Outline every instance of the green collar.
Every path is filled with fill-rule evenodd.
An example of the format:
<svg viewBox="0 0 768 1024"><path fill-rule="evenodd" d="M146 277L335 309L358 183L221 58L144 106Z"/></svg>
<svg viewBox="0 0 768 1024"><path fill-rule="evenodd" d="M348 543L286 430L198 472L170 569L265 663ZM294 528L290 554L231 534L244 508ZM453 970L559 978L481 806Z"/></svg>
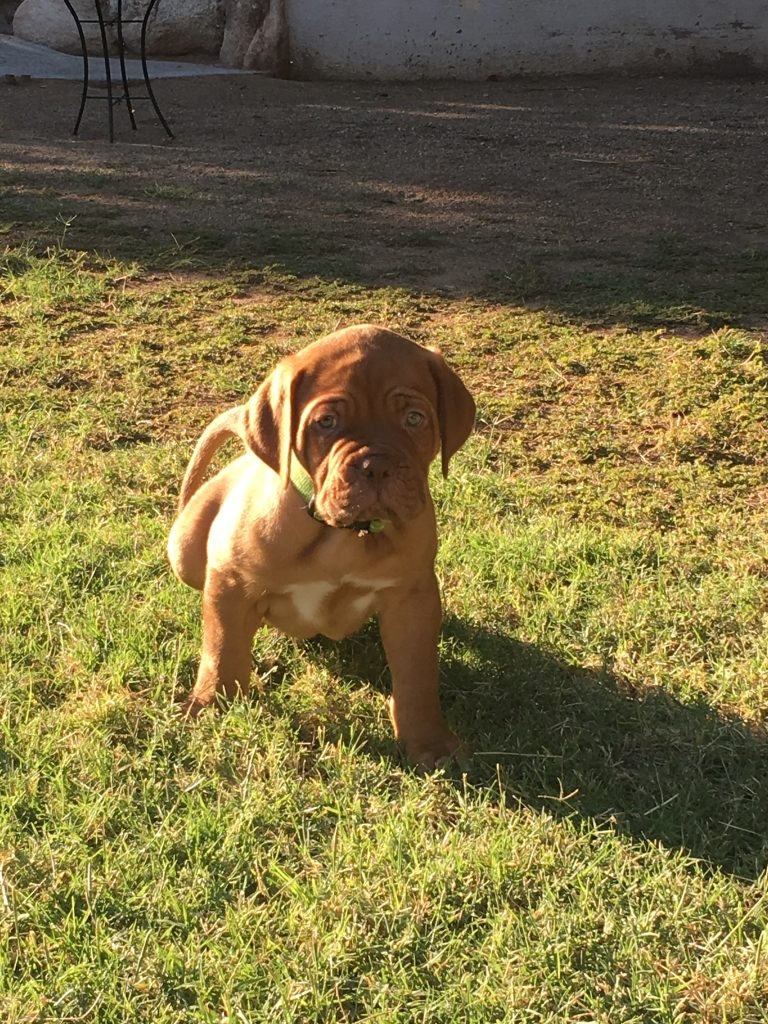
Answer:
<svg viewBox="0 0 768 1024"><path fill-rule="evenodd" d="M294 454L291 459L290 480L305 503L308 514L316 521L325 525L329 525L315 512L314 491L312 479ZM366 521L357 521L342 529L356 530L361 533L368 533L375 534L383 531L387 524L387 520L377 519Z"/></svg>

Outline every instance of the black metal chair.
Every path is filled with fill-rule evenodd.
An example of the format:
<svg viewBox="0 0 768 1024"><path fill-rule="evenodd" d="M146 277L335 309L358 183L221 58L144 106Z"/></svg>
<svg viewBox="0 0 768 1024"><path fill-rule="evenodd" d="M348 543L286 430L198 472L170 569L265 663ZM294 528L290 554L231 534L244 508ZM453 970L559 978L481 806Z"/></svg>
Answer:
<svg viewBox="0 0 768 1024"><path fill-rule="evenodd" d="M125 63L125 47L122 27L127 24L141 24L140 55L147 97L151 102L161 124L170 138L174 136L161 111L154 94L149 75L146 56L146 37L149 18L158 0L149 0L146 10L142 18L122 19L122 0L117 0L115 14L105 16L101 0L93 0L96 18L81 18L69 0L63 0L76 24L81 46L83 61L83 85L80 107L72 134L78 134L87 98L106 99L107 103L110 142L114 142L114 121L113 110L115 105L125 101L132 129L137 130ZM90 75L89 56L83 28L85 24L99 24L107 92L107 97L89 92ZM116 27L122 88L122 93L114 93L107 32L107 27Z"/></svg>

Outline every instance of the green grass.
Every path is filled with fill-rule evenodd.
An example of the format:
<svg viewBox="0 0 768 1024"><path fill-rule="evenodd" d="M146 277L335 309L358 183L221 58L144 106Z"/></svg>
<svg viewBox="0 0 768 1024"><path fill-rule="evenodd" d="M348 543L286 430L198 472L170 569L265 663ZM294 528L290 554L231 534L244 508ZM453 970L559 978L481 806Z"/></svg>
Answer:
<svg viewBox="0 0 768 1024"><path fill-rule="evenodd" d="M68 1021L135 1022L593 1022L624 1024L768 1021L768 633L766 618L768 360L754 306L735 307L745 264L723 269L714 294L662 291L678 241L660 242L655 264L609 279L586 269L555 286L530 265L493 279L484 298L449 299L342 279L333 259L299 272L306 241L286 235L267 259L221 266L218 253L174 237L132 261L68 246L59 224L59 244L11 246L0 261L2 525L0 737L0 1008L7 1024ZM467 772L420 778L399 762L385 716L386 672L374 625L340 645L260 634L253 652L262 683L254 699L185 727L174 706L193 680L199 644L199 598L172 580L162 555L178 482L197 431L222 407L248 393L281 354L343 323L373 319L442 347L478 396L479 428L445 483L433 475L443 543L438 563L447 614L441 648L446 714L477 752Z"/></svg>

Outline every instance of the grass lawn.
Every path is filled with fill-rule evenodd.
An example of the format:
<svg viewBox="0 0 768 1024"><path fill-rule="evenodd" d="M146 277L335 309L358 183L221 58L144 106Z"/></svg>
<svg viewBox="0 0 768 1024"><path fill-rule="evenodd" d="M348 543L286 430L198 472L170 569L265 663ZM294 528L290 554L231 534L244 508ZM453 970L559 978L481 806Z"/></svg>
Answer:
<svg viewBox="0 0 768 1024"><path fill-rule="evenodd" d="M728 260L660 235L642 258L612 270L587 261L554 280L535 261L501 266L470 296L352 279L320 233L310 269L301 266L308 239L283 238L284 257L220 253L171 238L118 257L54 218L30 233L20 204L0 262L2 533L0 600L0 1015L6 1023L264 1024L268 1022L710 1024L768 1022L768 441L767 256L750 250ZM479 427L444 481L432 473L442 539L438 570L443 592L442 689L447 718L477 752L468 768L421 778L399 761L386 716L387 673L374 624L341 645L258 634L253 655L261 682L253 698L185 726L175 704L193 682L200 640L199 596L173 580L163 557L178 484L197 432L220 410L247 395L280 355L341 325L371 319L441 348L478 399Z"/></svg>

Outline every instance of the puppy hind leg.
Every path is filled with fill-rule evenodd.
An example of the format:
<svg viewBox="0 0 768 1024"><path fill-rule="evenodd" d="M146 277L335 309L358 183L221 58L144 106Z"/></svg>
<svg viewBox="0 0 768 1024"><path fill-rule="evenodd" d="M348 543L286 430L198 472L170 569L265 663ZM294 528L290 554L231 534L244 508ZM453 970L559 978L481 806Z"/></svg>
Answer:
<svg viewBox="0 0 768 1024"><path fill-rule="evenodd" d="M255 631L261 624L261 618L240 584L221 573L208 570L203 595L203 638L201 658L195 685L184 705L184 714L192 718L216 700L219 695L229 701L241 694L246 695L249 691L252 658L251 647Z"/></svg>
<svg viewBox="0 0 768 1024"><path fill-rule="evenodd" d="M225 495L221 480L215 478L198 491L178 515L171 529L167 547L168 560L174 573L180 581L197 590L201 590L205 587L208 538L212 524L221 507Z"/></svg>

